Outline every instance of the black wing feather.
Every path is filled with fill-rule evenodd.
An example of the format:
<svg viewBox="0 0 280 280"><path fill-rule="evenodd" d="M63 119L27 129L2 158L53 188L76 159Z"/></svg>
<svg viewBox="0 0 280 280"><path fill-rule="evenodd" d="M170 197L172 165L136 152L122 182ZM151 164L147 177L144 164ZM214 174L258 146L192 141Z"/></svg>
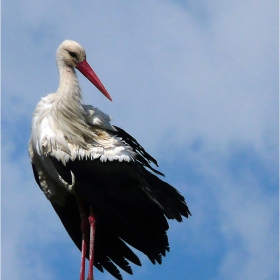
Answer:
<svg viewBox="0 0 280 280"><path fill-rule="evenodd" d="M135 152L137 153L137 157L136 158L143 166L147 167L157 174L163 176L164 176L164 174L153 168L149 163L150 162L154 163L157 167L158 166L157 162L151 155L147 153L143 147L138 143L136 139L132 137L132 136L122 129L116 126L114 126L117 130L117 132L112 133L112 131L109 132L121 138L124 143L132 147Z"/></svg>
<svg viewBox="0 0 280 280"><path fill-rule="evenodd" d="M162 258L169 249L167 234L168 226L167 219L175 219L181 223L183 216L188 217L190 213L183 196L174 188L151 173L146 168L160 175L164 175L151 167L150 163L157 165L156 160L146 152L142 146L131 136L119 127L116 132L109 131L111 134L121 138L124 144L132 147L137 155L135 161L125 162L112 161L102 162L98 159L92 160L88 159L69 161L66 165L54 158L50 157L60 176L67 182L71 182L71 171L75 177L75 194L84 201L86 211L89 213L90 206L92 206L97 218L96 227L95 252L95 265L101 272L104 268L117 279L123 279L117 266L128 273L133 274L128 260L137 265L141 265L140 261L133 251L129 248L128 244L147 255L153 264L162 262ZM52 202L54 208L70 236L78 248L81 249L80 215L75 195L69 193L63 206L58 205ZM39 185L38 177L34 171L35 179Z"/></svg>

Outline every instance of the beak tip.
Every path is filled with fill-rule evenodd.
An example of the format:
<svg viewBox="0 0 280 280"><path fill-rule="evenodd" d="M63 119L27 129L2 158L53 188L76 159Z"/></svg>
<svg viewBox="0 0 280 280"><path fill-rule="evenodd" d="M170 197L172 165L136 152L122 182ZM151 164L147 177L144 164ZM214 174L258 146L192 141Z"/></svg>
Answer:
<svg viewBox="0 0 280 280"><path fill-rule="evenodd" d="M113 101L110 95L105 88L95 73L87 62L88 61L84 60L78 63L77 64L75 68L79 70L83 75L97 87L110 101Z"/></svg>

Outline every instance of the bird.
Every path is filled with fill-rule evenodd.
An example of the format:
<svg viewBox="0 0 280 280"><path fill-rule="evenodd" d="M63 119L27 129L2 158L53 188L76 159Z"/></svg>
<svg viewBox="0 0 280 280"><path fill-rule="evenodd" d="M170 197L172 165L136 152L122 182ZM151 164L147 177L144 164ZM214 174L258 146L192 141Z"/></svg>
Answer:
<svg viewBox="0 0 280 280"><path fill-rule="evenodd" d="M177 189L161 179L164 175L159 171L157 161L139 144L137 140L120 127L113 125L111 117L96 107L84 104L76 70L80 71L106 97L111 101L113 100L87 61L84 48L78 43L72 40L65 40L59 46L56 53L56 60L60 79L57 92L47 95L38 103L32 116L31 134L28 146L28 151L35 179L40 188L51 204L69 235L75 244L82 252L80 274L80 280L84 280L85 274L85 260L89 260L88 280L93 280L93 265L103 273L106 269L115 279L122 280L120 269L132 275L131 263L141 267L141 263L134 248L143 253L153 264L162 263L162 259L169 250L169 243L167 233L169 227L168 220L176 220L181 223L184 217L188 218L191 214L184 197Z"/></svg>

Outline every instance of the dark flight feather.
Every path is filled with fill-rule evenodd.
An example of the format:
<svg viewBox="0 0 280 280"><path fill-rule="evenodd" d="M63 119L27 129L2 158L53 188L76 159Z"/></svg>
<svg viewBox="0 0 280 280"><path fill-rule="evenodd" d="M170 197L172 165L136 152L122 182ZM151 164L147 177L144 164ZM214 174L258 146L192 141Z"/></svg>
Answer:
<svg viewBox="0 0 280 280"><path fill-rule="evenodd" d="M144 253L153 264L162 262L162 258L169 249L167 234L168 226L167 219L175 219L181 222L184 215L187 219L190 213L183 196L173 187L150 172L146 168L158 174L164 175L151 167L149 161L157 165L156 160L148 154L136 140L123 130L117 127L115 135L122 138L123 143L131 146L137 154L135 161L126 162L112 161L102 162L98 159L92 160L87 159L70 161L65 164L50 156L51 160L61 177L67 182L72 183L71 171L75 177L74 194L69 193L66 198L64 206L60 206L53 202L52 204L68 233L76 245L80 250L82 236L80 226L80 216L76 196L83 200L87 215L91 205L96 216L95 261L94 265L101 271L105 269L117 279L122 279L118 267L132 275L132 270L128 261L141 266L140 260L127 244ZM37 183L38 173L34 172Z"/></svg>

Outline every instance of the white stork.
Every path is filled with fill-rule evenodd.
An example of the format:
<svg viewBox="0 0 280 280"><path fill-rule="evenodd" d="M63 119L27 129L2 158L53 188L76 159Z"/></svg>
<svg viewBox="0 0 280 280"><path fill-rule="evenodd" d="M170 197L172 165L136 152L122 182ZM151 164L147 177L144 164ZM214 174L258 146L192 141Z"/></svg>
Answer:
<svg viewBox="0 0 280 280"><path fill-rule="evenodd" d="M56 59L60 77L58 92L49 94L39 102L33 114L31 134L29 145L29 153L36 182L51 203L68 233L76 245L82 252L80 280L84 280L85 270L85 258L89 258L89 270L88 279L93 280L93 265L101 271L105 269L117 279L123 279L117 266L128 273L132 274L129 261L137 265L141 265L137 255L126 245L128 244L142 252L148 257L153 264L162 262L162 258L169 249L167 234L168 226L167 219L175 219L181 223L183 216L188 217L190 213L183 196L173 187L160 179L155 174L164 175L152 167L150 163L157 165L156 160L148 154L136 140L122 129L111 124L109 116L91 105L83 105L82 96L75 69L76 68L96 86L108 99L113 100L87 62L84 49L76 41L66 40L58 47Z"/></svg>

